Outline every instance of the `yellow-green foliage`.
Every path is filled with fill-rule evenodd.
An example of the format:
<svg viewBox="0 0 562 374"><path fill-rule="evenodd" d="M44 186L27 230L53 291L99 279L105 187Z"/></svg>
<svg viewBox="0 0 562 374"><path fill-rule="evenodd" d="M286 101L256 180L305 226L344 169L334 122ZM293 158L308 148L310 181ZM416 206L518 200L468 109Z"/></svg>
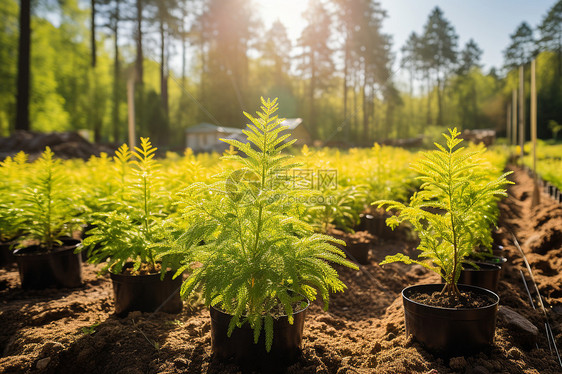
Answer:
<svg viewBox="0 0 562 374"><path fill-rule="evenodd" d="M348 151L326 148L313 150L306 146L302 148L301 154L296 156L296 160L302 162L304 170L310 171L314 189L319 193L315 204L311 204L307 212L307 220L320 230L326 233L332 225L348 231L357 225L360 213L366 209L372 201L385 198L389 199L406 200L416 187L415 174L409 167L409 163L417 156L407 150L375 144L372 148L363 149L353 148ZM336 175L336 185L324 186L317 182L323 173L329 172Z"/></svg>
<svg viewBox="0 0 562 374"><path fill-rule="evenodd" d="M21 191L24 187L25 170L27 166L27 156L23 151L12 158L10 156L0 163L0 242L8 242L17 238L21 233L23 226L21 204Z"/></svg>
<svg viewBox="0 0 562 374"><path fill-rule="evenodd" d="M388 219L387 223L393 227L404 221L410 222L418 233L420 240L418 248L421 252L417 261L401 254L387 257L381 264L399 261L407 263L417 263L441 275L446 283L445 290L451 294L459 294L456 285L462 266L462 260L478 246L488 240L491 225L495 224L495 217L487 213L494 209L489 207L496 204L498 197L506 196L505 185L509 183L505 178L508 173L496 177L486 168L490 164L481 155L486 150L482 147L457 147L463 141L457 137L461 134L455 129L449 131L449 135L443 134L446 139L446 147L436 143L437 150L422 153L423 157L411 166L419 175L418 179L422 182L420 191L415 193L407 205L396 201L383 200L373 203L381 207L386 206L388 210L395 209L400 213Z"/></svg>
<svg viewBox="0 0 562 374"><path fill-rule="evenodd" d="M289 136L280 134L285 128L276 114L277 100L262 99L262 106L256 117L245 113L250 121L249 130L243 131L249 142L245 143L234 140L223 140L236 149L238 153L230 152L221 158L223 163L234 162L235 168L227 167L215 183L195 183L188 186L181 195L179 217L170 221L170 235L173 242L172 250L162 256L164 266L179 262L183 265L176 274L189 269L191 273L182 286L181 293L185 298L196 289L201 289L206 305L214 305L233 315L229 328L229 335L237 325L248 322L253 329L256 343L261 331L265 330L266 349L270 350L273 337L273 319L281 306L292 324L295 302L301 302L304 297L314 301L319 292L327 308L330 292L344 291L345 285L339 280L336 270L329 265L328 261L358 269L355 265L346 260L343 252L330 242L338 242L331 237L315 233L310 225L299 219L298 212L303 205L298 198L314 194L309 190L294 189L290 170L301 165L290 161L291 157L281 152L294 141L283 142Z"/></svg>
<svg viewBox="0 0 562 374"><path fill-rule="evenodd" d="M27 169L27 176L26 187L23 192L21 201L22 229L24 238L38 241L40 245L48 250L52 250L55 245L60 244L59 237L66 235L71 235L73 227L73 217L77 215L74 209L78 199L75 189L68 183L67 174L63 168L60 160L53 158L54 154L48 146L40 158Z"/></svg>
<svg viewBox="0 0 562 374"><path fill-rule="evenodd" d="M536 152L537 156L537 174L544 180L549 182L553 185L562 190L562 173L559 171L562 170L562 144L549 144L539 140L537 143L537 148ZM531 143L526 143L524 149L526 155L523 160L523 163L529 167L533 168L532 151L532 147Z"/></svg>
<svg viewBox="0 0 562 374"><path fill-rule="evenodd" d="M88 251L90 261L94 263L106 261L103 269L119 274L127 261L133 262L133 270L138 270L142 264L148 265L150 269L155 270L157 252L162 246L164 235L161 229L161 224L164 214L162 210L164 200L169 200L163 186L159 163L154 158L155 149L151 144L148 138L141 138L141 147L136 147L132 153L127 146L122 146L116 153L114 162L113 173L110 179L114 181L116 197L112 205L115 209L105 212L93 213L93 223L95 227L88 232L89 236L84 240L84 244L90 247ZM163 274L167 268L162 267Z"/></svg>

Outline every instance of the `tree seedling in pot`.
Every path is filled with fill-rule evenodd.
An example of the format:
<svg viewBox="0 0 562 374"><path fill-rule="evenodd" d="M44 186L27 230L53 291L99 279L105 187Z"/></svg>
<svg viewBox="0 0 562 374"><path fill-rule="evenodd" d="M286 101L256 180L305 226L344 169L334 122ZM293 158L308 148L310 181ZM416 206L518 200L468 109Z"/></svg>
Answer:
<svg viewBox="0 0 562 374"><path fill-rule="evenodd" d="M244 112L251 122L243 133L247 136L248 143L230 139L222 140L235 148L239 153L222 156L224 163L234 162L237 167L226 171L218 176L218 181L212 184L194 183L185 190L180 199L179 218L172 224L175 243L172 250L164 256L162 260L177 261L183 264L179 271L189 270L191 274L183 284L181 293L185 297L197 289L201 290L206 305L215 307L231 315L228 336L244 323L248 323L254 330L254 342L258 342L260 334L264 329L266 349L270 351L273 340L273 320L281 315L286 315L292 325L293 316L306 300L315 300L319 292L327 309L330 292L343 291L346 287L339 279L336 270L329 265L328 261L357 269L333 243L342 241L315 232L311 226L299 218L299 213L306 210L301 202L310 192L291 188L295 181L291 179L289 169L300 166L289 162L291 156L281 152L295 142L289 138L276 113L278 107L277 100L261 99L261 108L256 117Z"/></svg>
<svg viewBox="0 0 562 374"><path fill-rule="evenodd" d="M159 164L154 158L155 149L148 138L141 138L141 145L131 152L127 146L121 146L114 157L115 169L115 179L118 186L115 198L109 203L117 209L110 211L93 214L93 219L94 228L86 233L90 235L84 240L84 244L89 247L89 262L96 263L105 262L102 271L109 271L115 274L120 274L127 263L132 262L132 267L128 270L132 275L141 271L147 274L160 272L165 273L166 269L157 264L157 252L164 244L164 235L161 229L162 217L162 202L161 177L159 173Z"/></svg>
<svg viewBox="0 0 562 374"><path fill-rule="evenodd" d="M435 143L437 150L424 152L423 157L412 165L422 183L420 191L414 194L407 205L396 201L380 200L372 204L396 210L400 213L387 219L387 224L394 228L404 221L410 222L418 233L420 241L417 249L421 251L417 260L401 254L386 257L382 264L400 261L409 264L415 263L435 272L444 278L445 284L442 292L454 298L461 296L457 284L462 267L463 260L478 246L483 243L490 234L493 215L486 214L490 209L490 204L496 204L498 197L507 196L505 186L510 183L506 178L508 172L496 178L491 178L482 158L483 148L472 150L459 146L463 139L458 138L460 134L456 128L443 135L447 141L445 146Z"/></svg>
<svg viewBox="0 0 562 374"><path fill-rule="evenodd" d="M63 236L70 237L74 228L79 225L75 210L79 199L76 195L75 190L68 182L65 172L62 167L60 160L54 158L54 154L48 146L40 157L27 171L28 175L27 186L24 190L21 199L22 209L21 213L23 230L20 239L26 244L36 244L41 252L49 252L63 244L61 240Z"/></svg>

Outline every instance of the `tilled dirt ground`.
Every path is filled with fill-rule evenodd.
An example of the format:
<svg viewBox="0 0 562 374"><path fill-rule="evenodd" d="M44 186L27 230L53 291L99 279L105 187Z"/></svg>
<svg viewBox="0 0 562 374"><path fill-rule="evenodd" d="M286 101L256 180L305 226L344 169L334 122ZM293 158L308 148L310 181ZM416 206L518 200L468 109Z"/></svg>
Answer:
<svg viewBox="0 0 562 374"><path fill-rule="evenodd" d="M428 273L423 267L394 264L382 267L378 265L385 255L399 252L414 253L414 241L376 238L372 243L370 263L357 271L338 269L348 288L345 293L332 295L329 312L323 311L319 303L311 304L305 323L302 358L286 371L295 373L562 373L562 369L547 339L544 316L522 257L512 240L512 232L524 251L545 304L546 313L557 343L562 347L562 207L543 194L540 206L531 207L533 182L525 173L518 170L511 178L517 183L509 188L510 196L501 203L501 218L496 240L504 246L503 255L508 258L499 287L500 305L514 310L538 328L537 344L529 344L529 337L517 327L509 313L501 313L498 318L494 345L490 351L467 357L439 357L428 352L416 342L405 336L401 292L404 287L413 284L439 282L438 275ZM83 373L237 373L237 366L217 362L210 353L210 312L194 299L184 303L184 311L179 315L132 312L125 318L114 317L111 282L107 276L97 277L95 265L85 265L83 270L85 283L81 288L39 291L24 291L20 289L16 266L0 269L0 372ZM536 310L532 305L522 280L520 269L526 277Z"/></svg>

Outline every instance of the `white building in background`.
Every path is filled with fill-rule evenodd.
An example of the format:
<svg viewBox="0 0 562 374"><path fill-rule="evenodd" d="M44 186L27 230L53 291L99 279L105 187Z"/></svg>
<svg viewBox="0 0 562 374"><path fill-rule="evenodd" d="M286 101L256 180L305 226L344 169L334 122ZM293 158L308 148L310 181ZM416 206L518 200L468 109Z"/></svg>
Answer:
<svg viewBox="0 0 562 374"><path fill-rule="evenodd" d="M246 138L241 129L237 128L219 126L207 123L201 123L186 130L186 147L190 148L195 152L222 152L228 148L227 144L218 140L222 138L236 139L245 142ZM285 120L282 124L288 127L287 132L291 133L290 139L297 139L296 146L301 146L305 144L310 145L312 140L311 135L307 128L302 123L302 118L293 118ZM284 131L279 134L283 135Z"/></svg>
<svg viewBox="0 0 562 374"><path fill-rule="evenodd" d="M215 125L207 123L201 123L186 130L186 147L190 148L195 152L213 151L217 144L220 143L219 138L226 138L235 135L242 134L242 129L237 128L225 127Z"/></svg>

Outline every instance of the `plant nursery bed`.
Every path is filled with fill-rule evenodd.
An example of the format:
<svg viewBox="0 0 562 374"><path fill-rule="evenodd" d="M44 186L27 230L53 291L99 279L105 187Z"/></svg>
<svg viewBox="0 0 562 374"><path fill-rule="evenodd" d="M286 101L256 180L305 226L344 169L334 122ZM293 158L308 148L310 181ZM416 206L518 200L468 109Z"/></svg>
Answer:
<svg viewBox="0 0 562 374"><path fill-rule="evenodd" d="M496 234L496 243L504 246L501 254L509 259L503 268L498 290L500 302L494 345L487 351L470 356L444 357L427 351L413 339L405 336L401 290L407 285L439 282L438 277L421 266L411 266L395 263L382 267L377 264L387 256L399 252L415 256L416 242L403 239L383 240L375 237L371 242L369 263L357 271L342 267L337 268L348 289L331 297L329 311L324 311L319 303L313 303L309 308L305 322L301 359L286 370L291 373L561 373L562 369L545 332L545 318L522 256L512 240L512 233L516 236L532 269L558 349L562 349L562 206L543 193L540 205L532 207L533 180L521 170L515 168L510 178L517 183L509 187L509 197L501 202L500 226ZM97 276L98 266L85 264L83 268L83 286L73 289L21 290L16 265L0 269L0 373L40 372L45 373L236 373L241 371L233 364L219 362L211 354L210 314L196 298L184 302L184 310L179 314L131 312L124 319L114 316L113 291L109 276ZM522 280L521 271L528 282L535 310L532 305Z"/></svg>

